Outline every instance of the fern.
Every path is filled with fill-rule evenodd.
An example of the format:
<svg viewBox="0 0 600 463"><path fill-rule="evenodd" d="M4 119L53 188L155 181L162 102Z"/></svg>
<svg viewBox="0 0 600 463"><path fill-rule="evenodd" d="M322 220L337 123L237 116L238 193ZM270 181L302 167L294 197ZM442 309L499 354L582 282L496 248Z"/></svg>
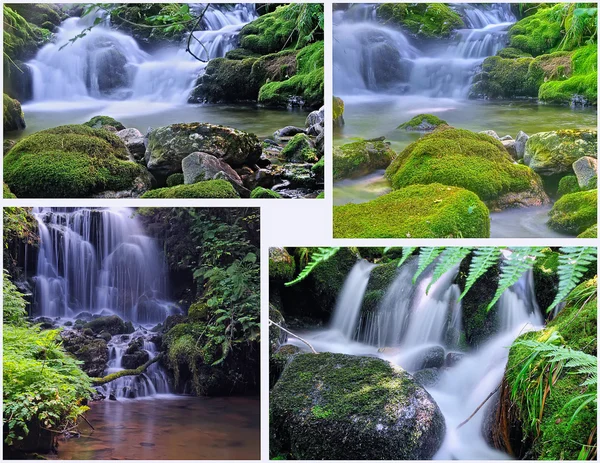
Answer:
<svg viewBox="0 0 600 463"><path fill-rule="evenodd" d="M495 305L505 291L518 281L523 274L533 266L536 258L542 255L542 248L538 247L522 247L513 249L511 255L502 262L501 269L501 273L497 289L494 297L487 307L487 312Z"/></svg>
<svg viewBox="0 0 600 463"><path fill-rule="evenodd" d="M471 250L471 247L449 247L442 252L434 270L432 278L426 290L426 294L427 294L432 285L445 273L453 268L463 260L468 255Z"/></svg>
<svg viewBox="0 0 600 463"><path fill-rule="evenodd" d="M467 293L479 278L485 274L488 269L497 263L501 255L502 248L496 247L484 247L480 248L476 248L474 251L470 266L464 290L458 299L461 300Z"/></svg>
<svg viewBox="0 0 600 463"><path fill-rule="evenodd" d="M565 299L569 294L578 284L582 280L583 276L589 268L597 259L597 249L593 247L564 247L560 249L558 272L559 278L559 285L558 292L554 300L547 310L548 312Z"/></svg>
<svg viewBox="0 0 600 463"><path fill-rule="evenodd" d="M424 247L420 249L419 257L419 261L417 270L413 278L412 283L415 284L415 283L422 272L442 253L445 248L443 247Z"/></svg>
<svg viewBox="0 0 600 463"><path fill-rule="evenodd" d="M401 258L398 262L397 266L400 267L412 254L417 248L418 247L402 247L402 254Z"/></svg>
<svg viewBox="0 0 600 463"><path fill-rule="evenodd" d="M314 269L317 265L329 259L335 255L342 248L338 247L331 247L327 248L320 248L312 254L310 262L305 266L297 277L293 281L285 283L285 286L291 286L301 281L307 277Z"/></svg>

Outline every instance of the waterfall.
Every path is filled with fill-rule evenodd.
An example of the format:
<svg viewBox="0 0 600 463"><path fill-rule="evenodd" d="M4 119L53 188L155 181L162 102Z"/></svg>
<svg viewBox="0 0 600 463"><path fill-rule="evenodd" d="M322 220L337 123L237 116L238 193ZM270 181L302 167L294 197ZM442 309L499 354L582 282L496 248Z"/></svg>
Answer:
<svg viewBox="0 0 600 463"><path fill-rule="evenodd" d="M460 30L451 38L419 43L400 30L377 23L375 5L354 6L345 11L335 11L334 16L334 88L337 95L351 95L357 91L383 92L420 95L430 97L442 97L463 98L467 96L472 79L478 67L486 57L494 55L507 44L507 29L517 20L510 10L511 4L453 4L452 6L463 18L466 28Z"/></svg>
<svg viewBox="0 0 600 463"><path fill-rule="evenodd" d="M169 314L178 312L178 307L167 299L167 269L163 255L153 239L145 235L131 209L60 209L38 208L33 211L38 223L40 239L34 290L34 312L42 316L72 318L81 312L104 315L115 314L126 320L143 324L162 322Z"/></svg>
<svg viewBox="0 0 600 463"><path fill-rule="evenodd" d="M185 51L185 44L166 45L153 53L143 51L133 37L110 27L109 17L104 13L99 11L81 18L68 18L61 24L52 41L40 49L34 59L26 63L32 72L33 90L33 99L35 103L51 101L90 102L101 100L121 100L159 102L182 104L186 102L198 76L203 72L206 65ZM195 55L205 60L223 56L237 46L237 36L242 27L258 17L253 4L239 4L226 7L211 6L203 19L203 30L194 32L191 48ZM70 41L92 25L97 18L103 21L76 40ZM198 13L205 8L201 5L191 5L192 10Z"/></svg>

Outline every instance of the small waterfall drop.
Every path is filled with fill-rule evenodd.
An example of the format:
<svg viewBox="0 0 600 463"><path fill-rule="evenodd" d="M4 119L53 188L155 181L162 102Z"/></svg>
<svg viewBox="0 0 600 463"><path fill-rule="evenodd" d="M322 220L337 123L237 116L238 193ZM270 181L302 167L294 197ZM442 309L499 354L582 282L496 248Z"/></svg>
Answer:
<svg viewBox="0 0 600 463"><path fill-rule="evenodd" d="M167 45L152 53L144 52L131 36L111 28L106 14L98 11L82 18L68 18L59 27L52 42L41 48L33 60L27 63L32 73L34 103L54 101L85 103L99 100L142 101L178 104L186 103L197 78L207 65L185 51L185 44ZM244 25L258 17L253 4L240 4L222 7L210 6L203 20L204 30L194 32L191 48L195 55L204 60L220 57L237 46L237 35ZM71 42L73 38L92 25L98 17L104 22L90 29L86 35ZM200 5L191 5L192 10L199 13L204 8Z"/></svg>

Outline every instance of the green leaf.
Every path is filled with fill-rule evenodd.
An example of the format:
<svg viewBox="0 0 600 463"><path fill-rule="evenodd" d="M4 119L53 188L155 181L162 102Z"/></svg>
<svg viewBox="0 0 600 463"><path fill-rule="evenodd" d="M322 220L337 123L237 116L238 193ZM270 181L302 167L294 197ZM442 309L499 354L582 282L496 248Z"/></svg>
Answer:
<svg viewBox="0 0 600 463"><path fill-rule="evenodd" d="M304 268L296 278L290 282L285 283L285 286L291 286L301 281L307 277L317 265L328 260L336 254L342 248L338 247L330 247L328 248L320 248L311 255L311 260Z"/></svg>
<svg viewBox="0 0 600 463"><path fill-rule="evenodd" d="M590 267L597 259L597 249L594 247L560 247L559 264L557 272L559 276L559 285L558 292L554 300L547 310L549 312L567 297L570 293L582 280L584 275Z"/></svg>
<svg viewBox="0 0 600 463"><path fill-rule="evenodd" d="M426 294L427 294L432 285L444 274L448 271L452 269L457 265L468 255L471 250L471 247L449 247L442 252L435 267L432 278L426 289Z"/></svg>
<svg viewBox="0 0 600 463"><path fill-rule="evenodd" d="M481 248L476 248L474 251L470 266L465 288L459 298L460 301L467 293L479 278L485 274L488 269L497 263L500 258L502 248L496 247L483 247Z"/></svg>
<svg viewBox="0 0 600 463"><path fill-rule="evenodd" d="M412 283L415 284L418 278L425 269L442 253L445 248L443 247L422 247L420 250L418 267L412 280Z"/></svg>
<svg viewBox="0 0 600 463"><path fill-rule="evenodd" d="M396 266L400 267L412 254L417 248L418 247L402 247L402 253L401 258Z"/></svg>

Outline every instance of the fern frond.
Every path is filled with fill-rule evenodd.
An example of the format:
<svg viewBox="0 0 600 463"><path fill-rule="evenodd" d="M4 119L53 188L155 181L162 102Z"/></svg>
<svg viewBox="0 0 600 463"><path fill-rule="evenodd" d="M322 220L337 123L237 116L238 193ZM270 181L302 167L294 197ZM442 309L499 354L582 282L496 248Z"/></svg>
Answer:
<svg viewBox="0 0 600 463"><path fill-rule="evenodd" d="M570 293L579 283L589 268L597 259L597 249L594 247L560 247L559 264L557 272L559 276L559 285L558 292L554 300L547 310L549 312L567 297Z"/></svg>
<svg viewBox="0 0 600 463"><path fill-rule="evenodd" d="M497 290L493 299L488 305L487 312L495 305L505 291L518 281L523 274L528 270L533 267L536 258L542 255L542 247L520 247L512 249L512 253L501 263L501 272Z"/></svg>
<svg viewBox="0 0 600 463"><path fill-rule="evenodd" d="M432 285L444 274L456 266L468 255L471 250L470 247L449 247L442 252L434 270L432 278L426 290L426 294L427 294Z"/></svg>
<svg viewBox="0 0 600 463"><path fill-rule="evenodd" d="M479 278L485 274L487 270L498 262L500 258L502 248L496 247L482 247L474 250L474 254L469 268L469 272L465 286L465 288L459 298L460 301L467 293Z"/></svg>
<svg viewBox="0 0 600 463"><path fill-rule="evenodd" d="M400 267L412 254L417 248L418 247L402 247L402 253L401 258L396 266Z"/></svg>
<svg viewBox="0 0 600 463"><path fill-rule="evenodd" d="M329 248L320 248L312 254L310 262L306 265L300 273L293 281L285 283L285 286L291 286L301 281L307 277L314 269L318 265L334 256L342 248L338 247L331 247Z"/></svg>
<svg viewBox="0 0 600 463"><path fill-rule="evenodd" d="M417 270L413 278L412 283L415 284L416 280L425 269L442 253L445 248L443 247L424 247L420 249L419 257L419 261Z"/></svg>

